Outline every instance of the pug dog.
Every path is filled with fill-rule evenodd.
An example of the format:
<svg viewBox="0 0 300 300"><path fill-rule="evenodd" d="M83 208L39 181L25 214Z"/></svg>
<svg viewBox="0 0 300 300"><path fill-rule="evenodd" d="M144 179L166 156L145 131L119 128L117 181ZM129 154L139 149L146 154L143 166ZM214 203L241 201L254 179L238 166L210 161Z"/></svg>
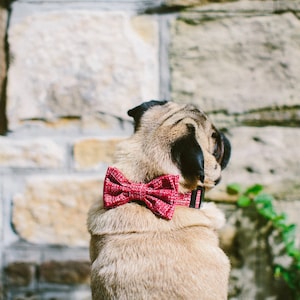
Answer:
<svg viewBox="0 0 300 300"><path fill-rule="evenodd" d="M222 171L226 166L230 157L230 144L225 135L216 129L204 112L192 105L179 104L172 102L151 100L128 111L128 115L134 118L134 134L120 144L117 150L115 164L108 169L104 182L103 198L89 210L87 223L90 234L91 282L92 300L106 299L152 299L188 299L218 300L227 299L228 281L230 269L229 260L219 246L217 230L223 226L225 221L223 213L212 203L200 203L204 193L214 187L220 180Z"/></svg>

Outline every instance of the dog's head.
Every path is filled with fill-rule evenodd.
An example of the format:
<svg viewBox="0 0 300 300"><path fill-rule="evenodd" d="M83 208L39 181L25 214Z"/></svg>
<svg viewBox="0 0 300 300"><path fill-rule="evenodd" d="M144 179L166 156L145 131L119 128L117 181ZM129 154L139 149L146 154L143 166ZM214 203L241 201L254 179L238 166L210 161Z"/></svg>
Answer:
<svg viewBox="0 0 300 300"><path fill-rule="evenodd" d="M139 148L140 153L137 157L143 157L143 163L141 162L140 167L145 169L145 180L150 180L157 176L165 174L181 174L181 179L180 183L183 189L188 190L194 189L198 186L204 186L207 190L213 187L220 181L221 175L221 170L225 168L229 160L231 150L230 143L223 133L219 132L204 113L193 105L185 105L164 101L148 101L128 111L128 115L134 118L135 124L135 132L132 138L135 144L135 149Z"/></svg>

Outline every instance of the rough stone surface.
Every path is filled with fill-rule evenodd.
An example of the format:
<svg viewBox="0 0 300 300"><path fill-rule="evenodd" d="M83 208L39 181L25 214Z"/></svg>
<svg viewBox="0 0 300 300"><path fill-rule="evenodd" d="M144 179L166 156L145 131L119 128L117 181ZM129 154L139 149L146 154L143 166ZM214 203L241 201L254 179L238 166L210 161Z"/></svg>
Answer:
<svg viewBox="0 0 300 300"><path fill-rule="evenodd" d="M0 6L0 81L1 85L0 94L3 94L1 93L2 89L2 81L5 76L6 70L6 63L5 44L5 37L6 29L7 15L7 11Z"/></svg>
<svg viewBox="0 0 300 300"><path fill-rule="evenodd" d="M96 178L77 176L48 176L36 176L28 177L25 189L22 194L15 195L13 206L13 223L16 230L20 237L29 242L37 244L57 244L71 246L88 246L89 237L86 227L86 222L87 212L92 203L98 200L102 189L100 180Z"/></svg>
<svg viewBox="0 0 300 300"><path fill-rule="evenodd" d="M67 291L53 291L39 292L35 290L33 291L22 292L14 291L15 292L9 294L8 299L11 300L65 300L91 300L91 294L90 289L84 289L86 290L79 289L75 289L73 286L73 288Z"/></svg>
<svg viewBox="0 0 300 300"><path fill-rule="evenodd" d="M168 6L172 7L173 6L187 7L191 6L202 5L207 4L213 2L229 2L233 0L165 0L163 3Z"/></svg>
<svg viewBox="0 0 300 300"><path fill-rule="evenodd" d="M225 189L225 184L236 182L246 186L257 183L265 185L268 191L272 193L280 199L300 200L300 187L299 183L300 169L300 153L299 149L300 131L296 128L287 128L271 126L261 128L251 127L239 127L231 129L228 135L232 145L232 156L228 168L224 170L223 177L220 187L208 193L207 196L216 199L218 198L223 199L222 193ZM228 196L224 194L225 198Z"/></svg>
<svg viewBox="0 0 300 300"><path fill-rule="evenodd" d="M117 143L120 142L120 139L115 139L105 140L97 138L85 138L87 139L82 139L76 142L75 143L73 151L74 154L75 168L79 170L90 169L96 169L103 165L103 164L108 165L112 163Z"/></svg>
<svg viewBox="0 0 300 300"><path fill-rule="evenodd" d="M5 281L7 285L12 286L27 286L31 284L35 276L35 271L36 273L35 267L33 263L19 262L15 262L5 267L4 271L5 275Z"/></svg>
<svg viewBox="0 0 300 300"><path fill-rule="evenodd" d="M231 17L237 14L241 14L245 17L253 16L258 15L264 15L280 13L291 11L295 12L297 14L300 10L300 0L240 0L232 1L212 0L211 3L203 6L194 7L189 11L196 12L194 11L201 12L203 17L205 18L212 13L217 14L217 16L227 16ZM224 6L223 2L227 2Z"/></svg>
<svg viewBox="0 0 300 300"><path fill-rule="evenodd" d="M54 283L61 284L89 284L90 270L90 262L74 261L68 260L70 261L51 261L43 263L40 267L40 274L42 282Z"/></svg>
<svg viewBox="0 0 300 300"><path fill-rule="evenodd" d="M279 109L268 109L256 111L242 115L236 117L236 121L240 124L252 126L258 126L274 125L288 127L300 127L300 109L299 105L294 107L283 107Z"/></svg>
<svg viewBox="0 0 300 300"><path fill-rule="evenodd" d="M10 51L13 58L9 71L7 109L8 120L10 129L16 129L22 121L35 120L54 120L61 117L79 117L92 112L103 112L123 118L127 118L126 111L142 100L158 98L158 29L155 17L149 16L131 16L125 13L109 12L105 13L96 11L92 12L74 10L74 11L40 13L29 16L14 24L9 30Z"/></svg>
<svg viewBox="0 0 300 300"><path fill-rule="evenodd" d="M0 137L0 166L3 167L31 168L56 168L61 167L65 164L66 158L66 151L60 146L51 140L43 138L36 139L20 140L16 140L10 139L6 137Z"/></svg>
<svg viewBox="0 0 300 300"><path fill-rule="evenodd" d="M229 128L239 126L254 126L258 127L267 126L271 126L273 125L287 127L300 127L300 106L295 106L289 107L277 107L267 108L255 110L249 112L237 114L224 114L224 111L217 111L210 114L210 119L216 124L218 128Z"/></svg>
<svg viewBox="0 0 300 300"><path fill-rule="evenodd" d="M165 5L170 6L187 6L202 5L208 3L208 1L206 0L165 0L164 3Z"/></svg>
<svg viewBox="0 0 300 300"><path fill-rule="evenodd" d="M300 21L292 12L279 15L254 16L245 18L237 14L230 18L226 17L219 18L213 14L202 19L200 14L193 14L189 13L172 23L172 35L170 52L172 88L172 98L179 101L196 103L205 111L221 111L231 113L240 113L262 108L278 106L293 106L299 104L300 87L298 83L300 79Z"/></svg>
<svg viewBox="0 0 300 300"><path fill-rule="evenodd" d="M5 101L5 86L4 88L5 81L4 81L6 74L6 68L5 37L6 30L7 16L7 11L1 7L2 5L0 7L0 134L4 134L6 130L7 125L6 122L5 111L4 111L6 99Z"/></svg>

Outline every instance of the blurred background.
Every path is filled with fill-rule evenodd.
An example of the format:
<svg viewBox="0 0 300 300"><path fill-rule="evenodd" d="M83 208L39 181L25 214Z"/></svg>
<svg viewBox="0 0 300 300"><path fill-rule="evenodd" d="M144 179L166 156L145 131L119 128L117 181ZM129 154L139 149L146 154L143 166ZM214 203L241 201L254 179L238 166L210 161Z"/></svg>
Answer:
<svg viewBox="0 0 300 300"><path fill-rule="evenodd" d="M228 222L221 234L222 246L231 259L232 269L230 282L229 299L249 300L254 299L296 299L285 282L274 275L273 262L282 259L278 256L282 249L269 223L261 219L252 207L241 209L236 203L237 198L227 193L227 184L237 183L246 188L256 183L261 184L274 198L274 205L279 212L286 212L289 222L299 223L300 199L300 0L238 0L233 2L224 0L110 0L33 0L1 1L0 7L0 253L0 299L43 299L80 300L91 299L89 288L89 236L86 229L86 214L90 205L100 197L103 179L107 166L111 164L116 143L133 133L132 122L126 114L127 110L145 101L153 99L163 99L195 104L208 113L213 122L226 133L232 144L232 159L218 187L206 195L208 201L216 201L226 214ZM283 258L281 264L288 265L290 259ZM299 228L295 235L300 236Z"/></svg>

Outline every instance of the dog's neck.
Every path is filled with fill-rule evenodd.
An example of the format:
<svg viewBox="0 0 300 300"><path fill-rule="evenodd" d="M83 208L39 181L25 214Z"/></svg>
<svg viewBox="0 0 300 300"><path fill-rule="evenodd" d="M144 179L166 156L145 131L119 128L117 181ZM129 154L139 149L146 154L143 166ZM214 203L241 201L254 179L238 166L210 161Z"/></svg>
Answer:
<svg viewBox="0 0 300 300"><path fill-rule="evenodd" d="M177 206L186 206L194 208L200 208L202 202L204 197L204 188L200 186L193 190L185 193L180 192L178 188L178 175L164 174L162 174L153 179L159 179L163 177L170 176L168 177L176 178L177 181L176 190L174 185L174 190L176 191L177 195L176 199L174 199L174 204ZM127 177L126 171L124 171L119 167L113 166L108 169L117 174L117 175L114 176L125 176L126 186L130 183L129 188L132 184L133 190L132 189L133 192L137 185L140 186L138 189L140 192L140 188L144 187L148 184L152 182L152 178L151 180L147 181L137 180L132 180L131 178ZM135 202L139 200L137 198ZM104 179L107 180L107 177ZM110 173L109 171L107 172ZM126 181L129 180L128 182Z"/></svg>
<svg viewBox="0 0 300 300"><path fill-rule="evenodd" d="M131 152L126 146L126 148L122 147L119 150L116 161L113 165L117 168L131 181L139 183L146 183L158 177L166 174L167 173L154 163L151 159L140 154L139 151L135 152Z"/></svg>

